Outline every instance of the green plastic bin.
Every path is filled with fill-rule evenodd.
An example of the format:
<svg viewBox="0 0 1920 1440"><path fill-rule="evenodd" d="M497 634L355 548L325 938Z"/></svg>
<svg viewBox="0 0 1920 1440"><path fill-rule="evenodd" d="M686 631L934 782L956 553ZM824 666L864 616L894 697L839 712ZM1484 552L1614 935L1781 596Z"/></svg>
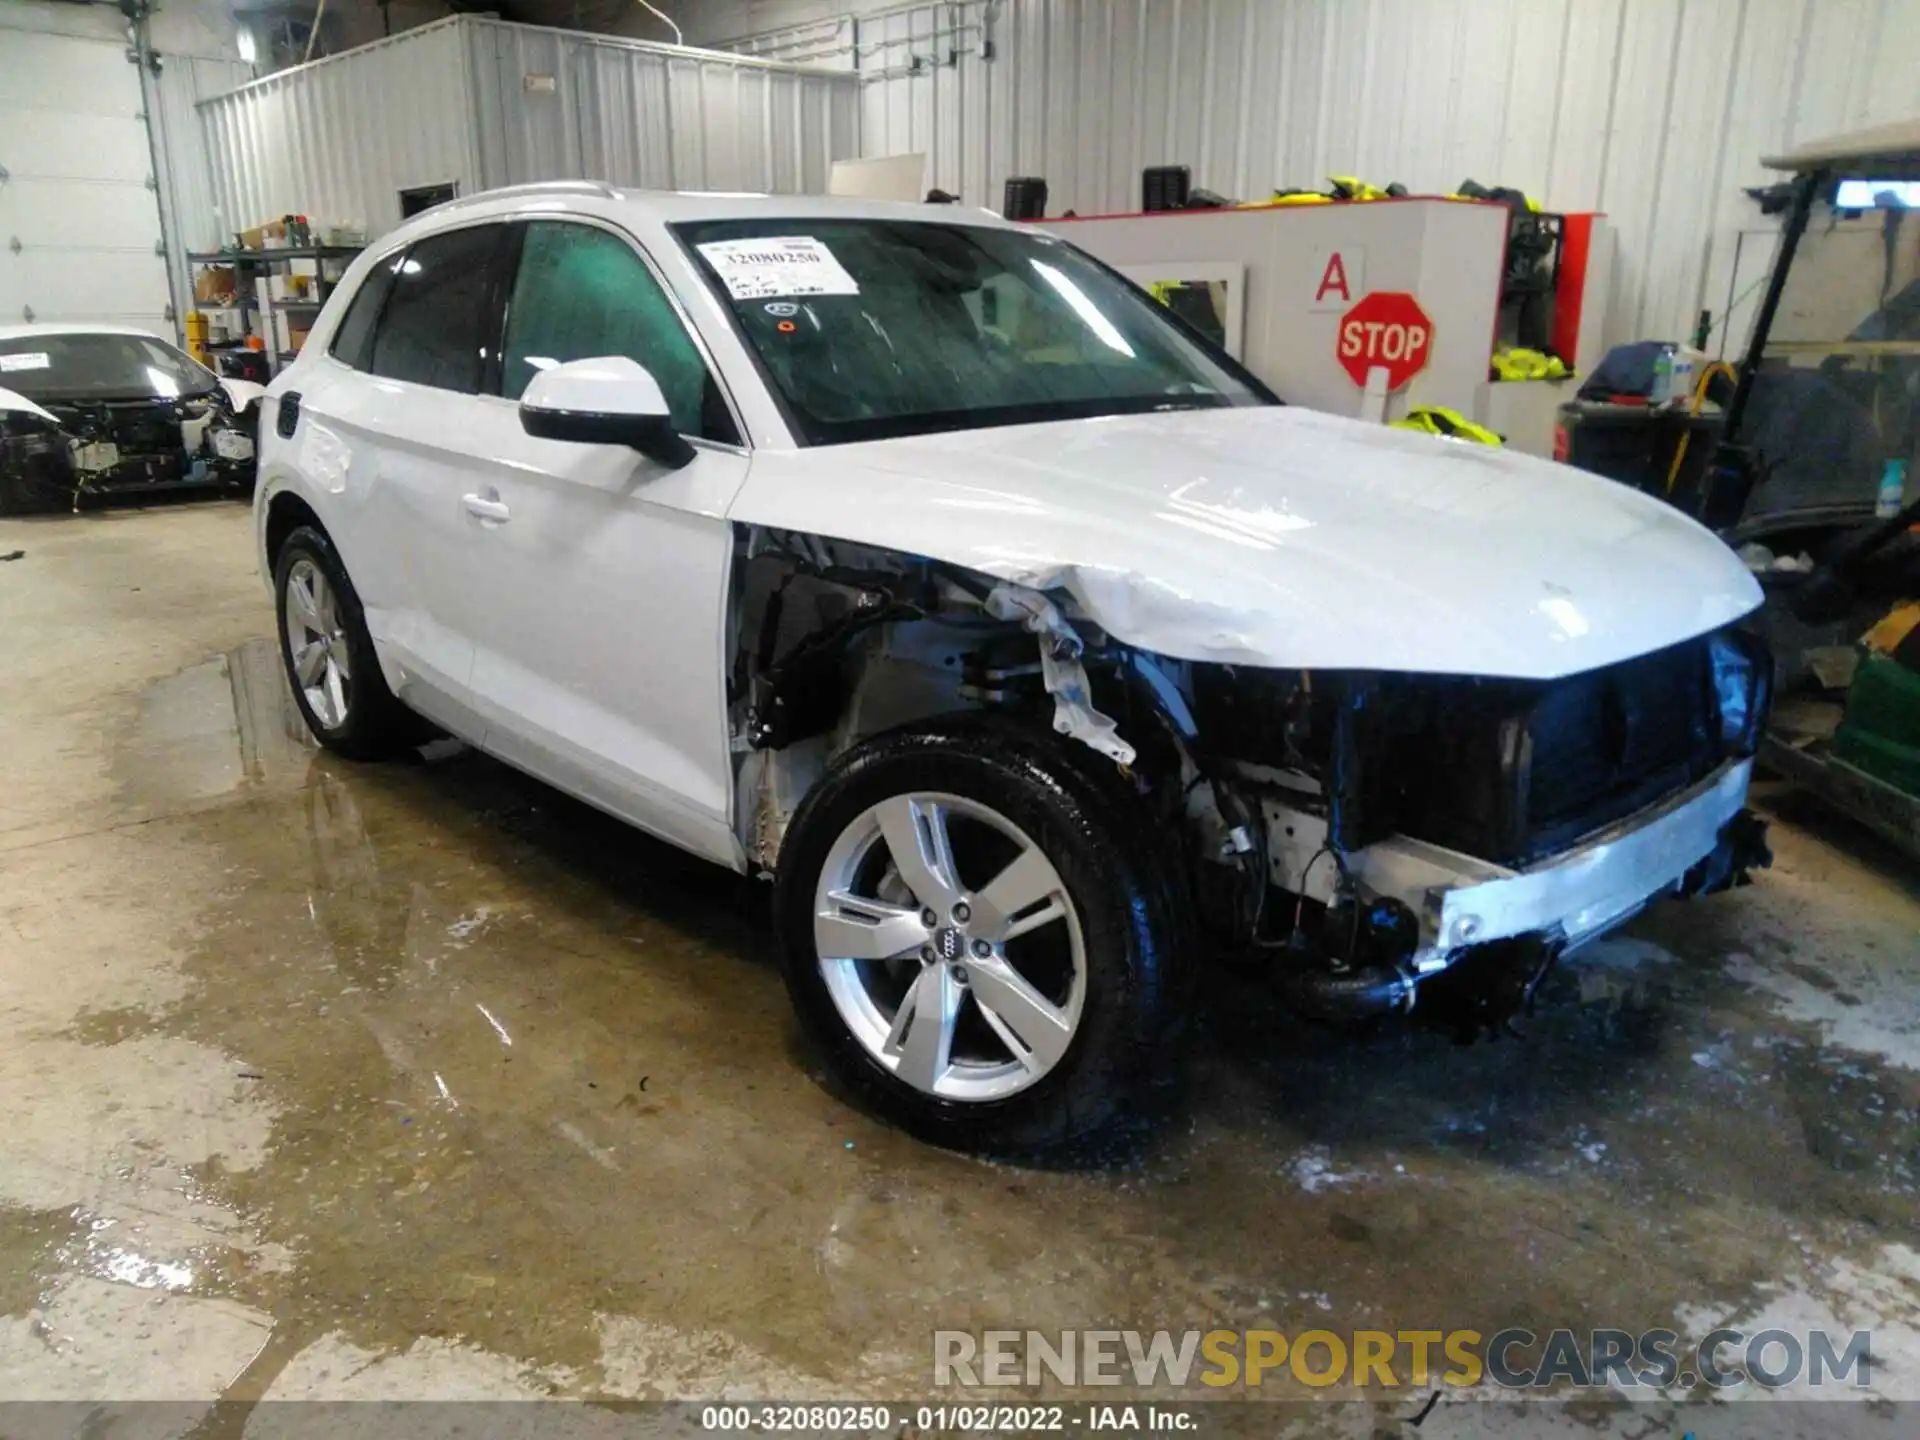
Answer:
<svg viewBox="0 0 1920 1440"><path fill-rule="evenodd" d="M1913 796L1920 797L1920 672L1909 670L1890 657L1877 653L1868 655L1859 667L1849 691L1844 718L1834 735L1833 756Z"/></svg>

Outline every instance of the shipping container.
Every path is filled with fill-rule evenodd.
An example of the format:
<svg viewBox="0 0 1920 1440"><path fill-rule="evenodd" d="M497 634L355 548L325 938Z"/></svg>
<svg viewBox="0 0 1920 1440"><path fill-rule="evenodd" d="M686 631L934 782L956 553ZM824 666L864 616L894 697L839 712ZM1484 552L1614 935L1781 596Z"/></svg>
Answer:
<svg viewBox="0 0 1920 1440"><path fill-rule="evenodd" d="M287 213L304 213L318 230L344 224L377 235L401 221L405 207L447 189L460 196L509 183L587 177L630 187L825 193L833 160L859 155L859 80L850 74L735 55L515 24L463 14L260 80L198 104L220 229L226 235Z"/></svg>

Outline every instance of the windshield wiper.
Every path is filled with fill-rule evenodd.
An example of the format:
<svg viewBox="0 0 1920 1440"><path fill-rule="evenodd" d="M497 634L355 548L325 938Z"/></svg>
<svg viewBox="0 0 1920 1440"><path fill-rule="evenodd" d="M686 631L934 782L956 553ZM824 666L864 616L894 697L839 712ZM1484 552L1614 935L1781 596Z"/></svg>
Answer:
<svg viewBox="0 0 1920 1440"><path fill-rule="evenodd" d="M1202 396L1193 396L1181 397L1156 403L1152 407L1155 412L1173 412L1226 407L1230 403L1227 396L1216 394Z"/></svg>

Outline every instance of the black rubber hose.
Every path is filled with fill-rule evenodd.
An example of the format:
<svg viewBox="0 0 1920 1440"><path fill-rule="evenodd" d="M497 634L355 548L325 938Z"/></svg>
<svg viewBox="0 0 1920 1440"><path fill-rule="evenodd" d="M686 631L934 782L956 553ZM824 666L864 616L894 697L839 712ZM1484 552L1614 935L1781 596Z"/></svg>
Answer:
<svg viewBox="0 0 1920 1440"><path fill-rule="evenodd" d="M1387 967L1369 967L1341 972L1317 971L1293 971L1282 976L1281 985L1291 1005L1303 1014L1322 1020L1352 1020L1387 1014L1405 1007L1414 989L1412 981L1398 971Z"/></svg>

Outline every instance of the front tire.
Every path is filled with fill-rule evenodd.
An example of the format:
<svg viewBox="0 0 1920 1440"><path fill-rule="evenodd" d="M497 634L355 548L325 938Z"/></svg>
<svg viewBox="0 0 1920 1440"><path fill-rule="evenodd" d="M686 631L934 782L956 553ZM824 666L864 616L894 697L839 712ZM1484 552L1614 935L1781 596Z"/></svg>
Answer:
<svg viewBox="0 0 1920 1440"><path fill-rule="evenodd" d="M284 543L275 564L275 584L282 658L295 701L312 733L323 747L353 759L381 759L406 747L415 737L415 724L385 684L358 595L327 535L314 527L297 528Z"/></svg>
<svg viewBox="0 0 1920 1440"><path fill-rule="evenodd" d="M35 463L0 463L0 516L23 515L71 511L77 508L76 492L71 485L60 482L50 463L38 456Z"/></svg>
<svg viewBox="0 0 1920 1440"><path fill-rule="evenodd" d="M963 1149L1035 1150L1084 1137L1112 1123L1163 1060L1179 1003L1174 916L1130 794L1104 769L1046 732L986 717L958 716L892 731L856 746L836 760L796 813L780 856L774 901L790 993L804 1025L838 1078L880 1113L923 1139Z"/></svg>

